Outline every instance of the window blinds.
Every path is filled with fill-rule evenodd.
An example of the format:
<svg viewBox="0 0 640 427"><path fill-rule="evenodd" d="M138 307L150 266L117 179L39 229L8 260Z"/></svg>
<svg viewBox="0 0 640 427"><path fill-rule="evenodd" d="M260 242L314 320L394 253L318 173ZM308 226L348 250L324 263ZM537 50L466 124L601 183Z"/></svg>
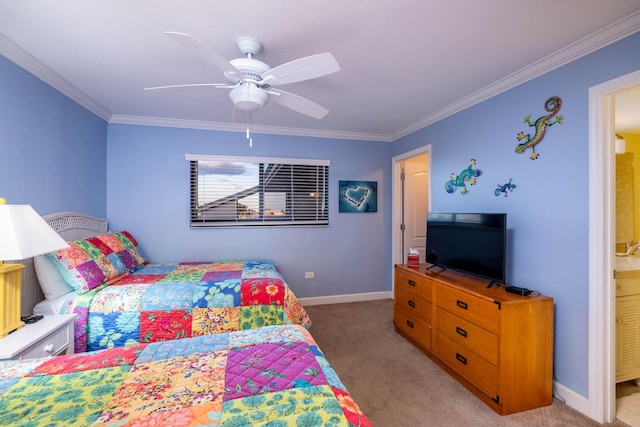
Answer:
<svg viewBox="0 0 640 427"><path fill-rule="evenodd" d="M236 157L186 154L186 160L190 161L190 199L191 227L255 226L328 225L328 184L329 162L325 160L249 157Z"/></svg>

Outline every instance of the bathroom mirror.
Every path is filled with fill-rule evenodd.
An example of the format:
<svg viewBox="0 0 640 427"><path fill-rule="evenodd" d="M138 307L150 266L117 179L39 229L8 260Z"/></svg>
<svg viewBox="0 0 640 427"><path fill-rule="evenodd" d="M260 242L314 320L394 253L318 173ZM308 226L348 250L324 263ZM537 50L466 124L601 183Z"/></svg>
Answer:
<svg viewBox="0 0 640 427"><path fill-rule="evenodd" d="M622 154L616 154L616 252L626 252L628 246L634 239L634 152L626 152Z"/></svg>

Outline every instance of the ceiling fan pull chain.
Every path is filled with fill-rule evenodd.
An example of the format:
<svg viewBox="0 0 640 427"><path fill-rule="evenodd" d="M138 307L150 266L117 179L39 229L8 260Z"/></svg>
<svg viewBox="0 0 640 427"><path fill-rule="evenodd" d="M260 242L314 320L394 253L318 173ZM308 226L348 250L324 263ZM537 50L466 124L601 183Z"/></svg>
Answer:
<svg viewBox="0 0 640 427"><path fill-rule="evenodd" d="M249 146L252 147L252 138L250 134L250 130L251 129L247 128L246 133L246 137L249 141L250 142Z"/></svg>

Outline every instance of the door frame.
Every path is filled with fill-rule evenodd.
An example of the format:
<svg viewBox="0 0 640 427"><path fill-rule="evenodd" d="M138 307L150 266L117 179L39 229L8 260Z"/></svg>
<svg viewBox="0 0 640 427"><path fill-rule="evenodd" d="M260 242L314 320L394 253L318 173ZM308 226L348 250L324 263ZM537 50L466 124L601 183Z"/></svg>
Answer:
<svg viewBox="0 0 640 427"><path fill-rule="evenodd" d="M431 171L431 143L396 156L392 157L392 258L392 272L394 265L404 263L404 256L402 246L402 236L400 228L402 217L402 183L400 177L402 171L401 164L404 160L426 153L428 156L427 162L429 171ZM430 174L428 185L428 205L430 210L432 205L432 178ZM393 279L392 281L392 292L393 290Z"/></svg>
<svg viewBox="0 0 640 427"><path fill-rule="evenodd" d="M615 158L614 150L615 140L615 96L630 89L640 87L640 70L589 88L589 295L588 391L587 406L583 412L600 423L609 423L615 421L615 289L613 275L615 260Z"/></svg>

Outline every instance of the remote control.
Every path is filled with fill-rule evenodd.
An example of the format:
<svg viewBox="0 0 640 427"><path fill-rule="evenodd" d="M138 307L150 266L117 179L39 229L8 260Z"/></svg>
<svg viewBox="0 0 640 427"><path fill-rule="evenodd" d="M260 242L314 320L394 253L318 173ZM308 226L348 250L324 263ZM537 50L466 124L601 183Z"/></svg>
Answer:
<svg viewBox="0 0 640 427"><path fill-rule="evenodd" d="M35 323L42 319L44 317L41 315L32 315L34 316L29 316L21 317L21 319L24 323L29 324Z"/></svg>
<svg viewBox="0 0 640 427"><path fill-rule="evenodd" d="M505 286L505 291L513 293L522 296L527 296L531 294L531 290L528 289L515 286L507 286L506 288Z"/></svg>

